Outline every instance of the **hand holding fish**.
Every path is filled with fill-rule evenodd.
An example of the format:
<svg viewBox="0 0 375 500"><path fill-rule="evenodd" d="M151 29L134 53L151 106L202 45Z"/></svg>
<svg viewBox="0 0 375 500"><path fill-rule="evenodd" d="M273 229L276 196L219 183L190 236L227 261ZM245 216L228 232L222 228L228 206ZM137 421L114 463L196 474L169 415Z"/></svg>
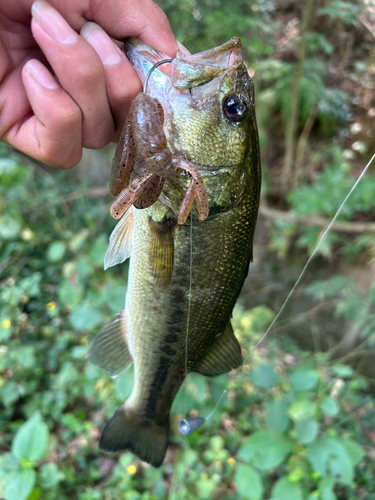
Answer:
<svg viewBox="0 0 375 500"><path fill-rule="evenodd" d="M159 7L150 0L109 0L104 3L99 0L85 0L78 2L62 0L39 1L25 0L1 0L0 5L0 140L8 143L32 157L48 165L58 168L71 168L79 162L83 147L97 149L116 139L125 120L131 102L141 90L141 84L133 67L113 39L120 40L130 36L136 36L172 57L176 54L178 46L166 16Z"/></svg>

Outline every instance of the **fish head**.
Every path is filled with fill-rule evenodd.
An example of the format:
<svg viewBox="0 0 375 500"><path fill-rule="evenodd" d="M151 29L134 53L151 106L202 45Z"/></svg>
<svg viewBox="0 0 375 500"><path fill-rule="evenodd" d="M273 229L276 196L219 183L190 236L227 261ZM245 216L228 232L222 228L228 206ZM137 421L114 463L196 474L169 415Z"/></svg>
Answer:
<svg viewBox="0 0 375 500"><path fill-rule="evenodd" d="M163 106L165 119L164 129L170 149L174 152L187 151L193 163L207 169L235 166L245 163L251 149L258 146L250 139L256 128L253 83L243 62L240 39L235 37L223 45L192 55L185 55L179 51L175 59L154 69L149 76L146 91L159 100ZM138 40L130 37L126 43L126 52L143 84L153 66L160 61L170 58Z"/></svg>

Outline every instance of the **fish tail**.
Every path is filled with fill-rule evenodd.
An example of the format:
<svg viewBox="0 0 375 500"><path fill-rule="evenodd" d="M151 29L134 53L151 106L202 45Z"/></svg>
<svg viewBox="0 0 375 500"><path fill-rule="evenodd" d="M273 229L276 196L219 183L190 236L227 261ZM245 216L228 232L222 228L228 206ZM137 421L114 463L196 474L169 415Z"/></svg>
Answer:
<svg viewBox="0 0 375 500"><path fill-rule="evenodd" d="M160 467L163 461L165 455L168 442L169 424L168 420L163 426L153 421L146 420L132 410L127 410L123 404L115 413L106 425L101 436L99 446L103 452L113 452L123 450L129 450L141 459L155 467Z"/></svg>

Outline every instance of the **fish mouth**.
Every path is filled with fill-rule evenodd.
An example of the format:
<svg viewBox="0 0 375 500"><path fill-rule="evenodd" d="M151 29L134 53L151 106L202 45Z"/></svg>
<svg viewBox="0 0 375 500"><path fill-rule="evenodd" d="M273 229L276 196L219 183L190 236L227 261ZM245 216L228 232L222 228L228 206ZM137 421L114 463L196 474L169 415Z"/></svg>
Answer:
<svg viewBox="0 0 375 500"><path fill-rule="evenodd" d="M153 71L149 84L151 93L157 87L168 87L177 90L189 90L193 88L209 82L224 72L237 68L243 63L241 48L241 42L238 37L234 37L227 42L214 48L192 55L184 55L180 50L170 64L164 64ZM154 65L163 60L171 58L136 38L128 38L125 42L125 52L136 71L143 85L147 75Z"/></svg>

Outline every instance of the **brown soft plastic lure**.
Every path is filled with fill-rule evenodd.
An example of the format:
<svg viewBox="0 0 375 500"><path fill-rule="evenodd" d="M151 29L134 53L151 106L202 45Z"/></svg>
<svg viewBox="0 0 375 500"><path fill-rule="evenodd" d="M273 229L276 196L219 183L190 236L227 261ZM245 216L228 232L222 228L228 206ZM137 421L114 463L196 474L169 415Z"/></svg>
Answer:
<svg viewBox="0 0 375 500"><path fill-rule="evenodd" d="M136 208L147 208L155 203L161 192L166 178L171 178L177 176L184 170L188 172L192 178L190 185L186 191L178 215L178 224L184 224L190 212L195 197L196 198L199 217L202 221L206 219L209 211L207 194L200 171L189 161L189 156L187 152L177 152L172 154L167 145L167 140L163 129L164 115L162 107L157 99L145 93L140 93L133 102L119 141L112 167L112 173L110 181L110 191L112 195L117 197L111 208L111 215L116 219L120 218L133 203ZM132 171L139 172L129 184Z"/></svg>

